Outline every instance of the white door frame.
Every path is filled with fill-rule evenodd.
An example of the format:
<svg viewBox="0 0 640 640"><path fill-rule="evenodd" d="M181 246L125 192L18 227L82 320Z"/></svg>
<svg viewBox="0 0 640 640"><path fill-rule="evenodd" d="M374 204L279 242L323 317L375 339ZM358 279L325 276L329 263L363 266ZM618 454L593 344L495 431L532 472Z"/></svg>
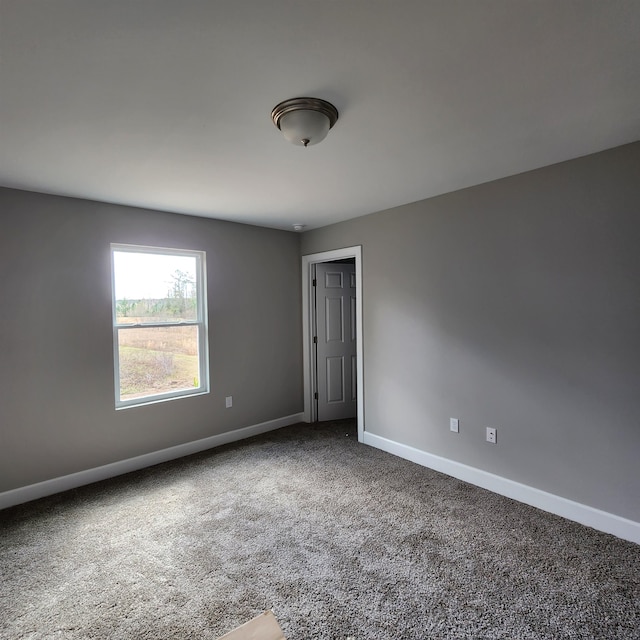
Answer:
<svg viewBox="0 0 640 640"><path fill-rule="evenodd" d="M355 258L356 295L356 341L357 385L357 419L358 441L363 443L365 429L364 412L363 340L362 317L362 245L302 256L302 289L303 343L304 421L310 423L316 420L316 411L315 404L312 400L315 386L314 358L312 357L313 341L313 298L312 293L313 265L320 263L349 258Z"/></svg>

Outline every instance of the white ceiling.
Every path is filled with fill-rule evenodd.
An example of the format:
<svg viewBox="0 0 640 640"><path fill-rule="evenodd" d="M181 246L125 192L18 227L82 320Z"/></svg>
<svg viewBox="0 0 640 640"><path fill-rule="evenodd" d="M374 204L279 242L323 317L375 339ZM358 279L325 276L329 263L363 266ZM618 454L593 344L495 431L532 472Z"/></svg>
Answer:
<svg viewBox="0 0 640 640"><path fill-rule="evenodd" d="M640 0L505 0L0 0L0 185L289 229L294 222L313 228L631 142L640 139ZM333 101L341 115L325 142L307 149L288 144L270 121L270 110L279 102L302 94Z"/></svg>

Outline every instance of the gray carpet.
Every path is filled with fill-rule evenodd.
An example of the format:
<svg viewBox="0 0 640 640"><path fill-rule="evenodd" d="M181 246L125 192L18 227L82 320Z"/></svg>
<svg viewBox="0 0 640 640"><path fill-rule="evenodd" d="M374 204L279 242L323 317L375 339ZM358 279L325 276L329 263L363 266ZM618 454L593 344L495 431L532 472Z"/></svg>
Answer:
<svg viewBox="0 0 640 640"><path fill-rule="evenodd" d="M640 547L526 506L357 443L352 421L314 426L298 425L190 457L0 512L0 638L185 638L212 639L265 610L273 609L288 639L371 640L446 638L640 638Z"/></svg>

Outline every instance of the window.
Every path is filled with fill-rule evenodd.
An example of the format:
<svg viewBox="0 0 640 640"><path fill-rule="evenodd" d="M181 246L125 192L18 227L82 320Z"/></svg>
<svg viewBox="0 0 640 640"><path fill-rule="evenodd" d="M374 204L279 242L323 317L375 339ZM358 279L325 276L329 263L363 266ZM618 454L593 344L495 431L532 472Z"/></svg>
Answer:
<svg viewBox="0 0 640 640"><path fill-rule="evenodd" d="M207 346L205 266L205 252L113 244L112 249L112 291L116 409L186 396L209 392Z"/></svg>

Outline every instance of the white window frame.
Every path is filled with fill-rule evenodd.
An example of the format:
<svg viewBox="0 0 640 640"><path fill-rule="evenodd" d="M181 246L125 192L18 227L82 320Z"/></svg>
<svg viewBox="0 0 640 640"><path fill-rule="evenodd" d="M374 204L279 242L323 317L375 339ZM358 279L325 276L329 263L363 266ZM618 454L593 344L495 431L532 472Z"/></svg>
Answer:
<svg viewBox="0 0 640 640"><path fill-rule="evenodd" d="M113 243L111 245L112 315L114 359L115 410L152 404L189 396L194 396L209 393L209 372L206 279L206 255L203 251ZM144 253L160 255L191 257L196 259L196 278L197 316L195 320L174 322L128 323L117 323L114 252ZM148 395L121 401L120 394L119 331L138 328L168 327L196 326L198 335L199 387Z"/></svg>

